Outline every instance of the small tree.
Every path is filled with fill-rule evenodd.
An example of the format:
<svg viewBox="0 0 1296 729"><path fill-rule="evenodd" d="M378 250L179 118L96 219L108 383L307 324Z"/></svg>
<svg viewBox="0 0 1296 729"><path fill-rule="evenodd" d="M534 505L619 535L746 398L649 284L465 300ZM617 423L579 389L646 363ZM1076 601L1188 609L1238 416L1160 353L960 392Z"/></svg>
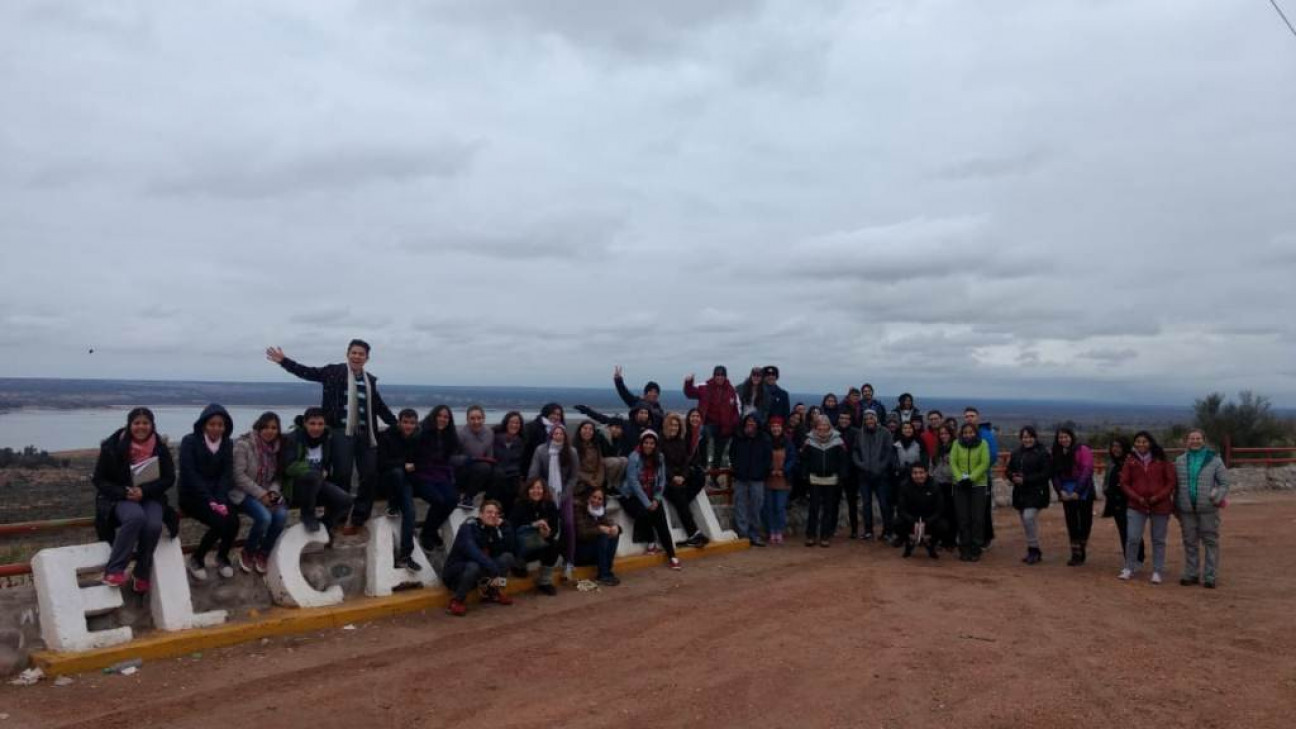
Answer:
<svg viewBox="0 0 1296 729"><path fill-rule="evenodd" d="M1269 399L1248 390L1240 391L1236 402L1226 400L1223 394L1216 392L1194 402L1195 426L1204 431L1208 441L1221 448L1228 438L1235 447L1265 447L1282 441L1285 429L1284 423L1273 413Z"/></svg>

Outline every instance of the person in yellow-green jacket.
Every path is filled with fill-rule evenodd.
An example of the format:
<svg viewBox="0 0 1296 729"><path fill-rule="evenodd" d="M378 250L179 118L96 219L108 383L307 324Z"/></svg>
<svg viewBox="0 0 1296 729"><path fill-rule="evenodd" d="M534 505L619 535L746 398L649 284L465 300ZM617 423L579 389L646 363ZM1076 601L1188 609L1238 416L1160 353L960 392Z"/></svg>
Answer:
<svg viewBox="0 0 1296 729"><path fill-rule="evenodd" d="M958 543L961 561L974 562L979 561L981 553L986 501L988 497L991 460L989 448L974 425L966 423L960 428L958 441L953 444L948 461L955 480L954 496L958 525Z"/></svg>

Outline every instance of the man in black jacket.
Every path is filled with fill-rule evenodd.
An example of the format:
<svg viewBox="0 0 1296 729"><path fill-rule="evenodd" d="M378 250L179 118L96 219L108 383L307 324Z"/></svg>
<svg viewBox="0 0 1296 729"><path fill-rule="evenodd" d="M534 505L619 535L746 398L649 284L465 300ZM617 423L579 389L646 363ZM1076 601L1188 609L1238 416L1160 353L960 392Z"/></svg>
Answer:
<svg viewBox="0 0 1296 729"><path fill-rule="evenodd" d="M790 398L788 393L777 384L780 376L779 367L770 365L763 368L763 382L765 387L766 397L765 401L766 409L764 414L767 422L770 418L779 417L786 420L790 413Z"/></svg>
<svg viewBox="0 0 1296 729"><path fill-rule="evenodd" d="M635 417L635 409L642 407L648 410L651 422L651 429L660 434L664 419L664 412L660 402L660 387L658 383L650 380L644 385L642 398L636 396L625 386L621 365L616 365L614 369L614 386L619 396L630 410L629 415L632 422Z"/></svg>
<svg viewBox="0 0 1296 729"><path fill-rule="evenodd" d="M350 492L353 469L358 471L360 485L351 515L351 526L343 532L352 535L367 521L372 510L376 475L377 418L393 428L398 422L377 391L377 378L365 371L370 352L369 343L354 338L348 345L346 362L317 367L304 366L289 358L277 347L267 348L266 357L300 379L322 383L322 406L332 432L333 482Z"/></svg>
<svg viewBox="0 0 1296 729"><path fill-rule="evenodd" d="M910 557L919 542L917 525L922 524L921 540L930 558L938 558L935 544L937 536L943 534L946 527L942 521L943 496L939 487L930 477L925 465L920 462L911 465L907 476L898 488L896 534L904 540L904 557Z"/></svg>

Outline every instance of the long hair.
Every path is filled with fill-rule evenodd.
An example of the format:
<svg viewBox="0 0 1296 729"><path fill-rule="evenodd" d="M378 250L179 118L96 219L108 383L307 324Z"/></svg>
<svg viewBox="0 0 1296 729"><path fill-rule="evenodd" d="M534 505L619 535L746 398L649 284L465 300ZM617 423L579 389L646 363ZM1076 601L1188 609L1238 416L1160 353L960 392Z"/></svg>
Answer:
<svg viewBox="0 0 1296 729"><path fill-rule="evenodd" d="M1079 443L1074 429L1065 426L1056 428L1051 453L1054 473L1060 476L1070 476L1073 472ZM1071 444L1070 449L1064 449L1060 442L1060 436L1065 433L1070 436Z"/></svg>
<svg viewBox="0 0 1296 729"><path fill-rule="evenodd" d="M500 434L506 434L508 424L512 418L517 418L519 422L518 438L522 436L522 429L525 425L525 420L519 411L509 411L503 417L500 423L495 427L495 431Z"/></svg>
<svg viewBox="0 0 1296 729"><path fill-rule="evenodd" d="M1134 435L1132 441L1135 441L1142 437L1146 438L1149 442L1149 451L1152 455L1153 460L1166 461L1167 459L1164 449L1160 446L1155 438L1149 431L1141 430Z"/></svg>
<svg viewBox="0 0 1296 729"><path fill-rule="evenodd" d="M147 407L140 406L132 409L127 413L125 434L129 439L130 427L134 420L140 417L144 417L149 421L151 428L151 434L156 434L156 423L154 413Z"/></svg>
<svg viewBox="0 0 1296 729"><path fill-rule="evenodd" d="M435 444L443 458L448 458L459 451L459 442L452 411L448 405L440 404L432 409L422 422L422 429L431 442ZM448 417L447 427L442 431L437 432L436 425L437 416L444 411Z"/></svg>

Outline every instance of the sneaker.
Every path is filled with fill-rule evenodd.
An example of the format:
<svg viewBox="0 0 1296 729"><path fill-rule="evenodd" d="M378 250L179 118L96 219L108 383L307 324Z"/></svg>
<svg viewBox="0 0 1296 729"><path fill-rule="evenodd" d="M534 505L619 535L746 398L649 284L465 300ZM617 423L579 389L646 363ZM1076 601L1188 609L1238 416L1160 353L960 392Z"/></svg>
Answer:
<svg viewBox="0 0 1296 729"><path fill-rule="evenodd" d="M848 539L852 540L856 540L860 538L857 530L851 530Z"/></svg>
<svg viewBox="0 0 1296 729"><path fill-rule="evenodd" d="M466 604L462 601L456 598L452 598L447 607L447 614L458 617L462 617L466 615Z"/></svg>
<svg viewBox="0 0 1296 729"><path fill-rule="evenodd" d="M646 554L651 556L660 553L661 550L659 545L655 542L649 544L645 551Z"/></svg>
<svg viewBox="0 0 1296 729"><path fill-rule="evenodd" d="M1125 581L1129 581L1132 577L1132 571L1127 568L1126 569L1122 569L1118 575L1118 579Z"/></svg>
<svg viewBox="0 0 1296 729"><path fill-rule="evenodd" d="M1163 583L1162 577L1160 573L1154 572L1151 577L1150 583L1155 585Z"/></svg>
<svg viewBox="0 0 1296 729"><path fill-rule="evenodd" d="M874 534L870 531L866 531L861 538L864 541L872 541L874 538Z"/></svg>
<svg viewBox="0 0 1296 729"><path fill-rule="evenodd" d="M246 573L250 573L254 570L255 557L245 549L239 551L237 558L237 562L239 569Z"/></svg>
<svg viewBox="0 0 1296 729"><path fill-rule="evenodd" d="M257 553L254 558L254 568L258 574L265 575L268 570L268 555L264 553Z"/></svg>
<svg viewBox="0 0 1296 729"><path fill-rule="evenodd" d="M1197 585L1199 582L1198 578L1181 578L1179 582L1180 586L1190 586Z"/></svg>
<svg viewBox="0 0 1296 729"><path fill-rule="evenodd" d="M598 584L611 587L613 586L617 586L622 583L619 578L614 573L597 579Z"/></svg>
<svg viewBox="0 0 1296 729"><path fill-rule="evenodd" d="M421 570L421 566L408 555L404 556L396 557L394 564L395 569L403 569L416 572Z"/></svg>
<svg viewBox="0 0 1296 729"><path fill-rule="evenodd" d="M227 560L219 562L218 573L222 578L228 579L233 577L235 573L233 565Z"/></svg>
<svg viewBox="0 0 1296 729"><path fill-rule="evenodd" d="M191 557L186 563L187 570L197 581L204 581L208 579L208 573L203 562Z"/></svg>
<svg viewBox="0 0 1296 729"><path fill-rule="evenodd" d="M758 535L753 535L749 540L752 547L767 547L767 542Z"/></svg>
<svg viewBox="0 0 1296 729"><path fill-rule="evenodd" d="M815 539L811 538L805 541L805 547L812 547L816 546L817 542Z"/></svg>
<svg viewBox="0 0 1296 729"><path fill-rule="evenodd" d="M490 601L503 606L508 606L514 603L514 599L500 588L494 588L490 597Z"/></svg>
<svg viewBox="0 0 1296 729"><path fill-rule="evenodd" d="M555 586L551 584L536 585L537 592L551 597L557 595L557 590Z"/></svg>
<svg viewBox="0 0 1296 729"><path fill-rule="evenodd" d="M314 513L309 514L304 510L301 517L301 523L308 533L317 533L322 525Z"/></svg>
<svg viewBox="0 0 1296 729"><path fill-rule="evenodd" d="M137 577L134 577L132 583L132 589L138 594L142 595L148 593L151 587L149 580Z"/></svg>
<svg viewBox="0 0 1296 729"><path fill-rule="evenodd" d="M1208 579L1203 582L1204 588L1209 589L1216 589L1216 581L1213 579Z"/></svg>
<svg viewBox="0 0 1296 729"><path fill-rule="evenodd" d="M678 571L682 570L682 564L678 558L673 557L669 559L668 565L671 570Z"/></svg>
<svg viewBox="0 0 1296 729"><path fill-rule="evenodd" d="M819 542L819 547L823 548L827 548L831 547L829 539L821 539Z"/></svg>
<svg viewBox="0 0 1296 729"><path fill-rule="evenodd" d="M102 583L111 587L120 587L126 584L128 578L124 572L113 572L111 573L105 573L102 579Z"/></svg>

